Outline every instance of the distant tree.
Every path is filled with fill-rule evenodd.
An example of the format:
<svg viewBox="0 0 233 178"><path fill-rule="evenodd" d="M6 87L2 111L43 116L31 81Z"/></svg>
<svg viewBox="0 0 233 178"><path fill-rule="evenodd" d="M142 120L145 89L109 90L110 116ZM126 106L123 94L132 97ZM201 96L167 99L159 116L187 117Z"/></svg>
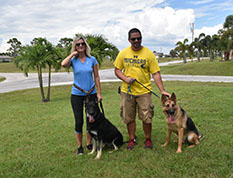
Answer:
<svg viewBox="0 0 233 178"><path fill-rule="evenodd" d="M10 48L6 50L8 51L10 56L15 57L18 55L20 50L22 46L20 41L16 38L13 38L9 40L8 39L7 43L10 44Z"/></svg>
<svg viewBox="0 0 233 178"><path fill-rule="evenodd" d="M187 45L187 49L188 55L193 63L193 59L195 48L194 42L190 43L192 44Z"/></svg>
<svg viewBox="0 0 233 178"><path fill-rule="evenodd" d="M3 53L0 53L1 56L10 56L10 54L6 52L1 52Z"/></svg>
<svg viewBox="0 0 233 178"><path fill-rule="evenodd" d="M178 55L176 50L172 49L169 54L170 54L172 58L177 57L177 55Z"/></svg>
<svg viewBox="0 0 233 178"><path fill-rule="evenodd" d="M205 47L205 48L208 52L208 56L210 57L210 61L213 62L213 47L214 49L213 45L213 41L211 36L209 35L207 35L203 40L203 44Z"/></svg>
<svg viewBox="0 0 233 178"><path fill-rule="evenodd" d="M224 48L224 52L225 60L228 61L226 60L230 60L232 59L233 43L233 28L230 29L226 31L225 30L221 37L221 44Z"/></svg>
<svg viewBox="0 0 233 178"><path fill-rule="evenodd" d="M71 38L61 38L58 43L56 47L56 52L57 58L61 59L65 59L71 52L72 45L73 39ZM66 68L67 71L69 71L69 68Z"/></svg>
<svg viewBox="0 0 233 178"><path fill-rule="evenodd" d="M233 41L232 43L233 39L233 15L228 15L230 16L227 16L223 25L223 33L221 37L221 41L224 46L224 52L225 60L231 60L233 51Z"/></svg>
<svg viewBox="0 0 233 178"><path fill-rule="evenodd" d="M70 50L71 50L73 39L71 38L61 38L59 41L58 45L56 46L59 47L66 48L70 48Z"/></svg>
<svg viewBox="0 0 233 178"><path fill-rule="evenodd" d="M201 52L203 48L203 42L202 44L203 41L202 40L205 36L204 32L203 34L202 32L198 37L194 39L194 45L196 50L197 48L197 58L199 63L200 61Z"/></svg>
<svg viewBox="0 0 233 178"><path fill-rule="evenodd" d="M213 55L213 60L217 55L219 53L221 53L220 39L219 35L215 34L214 35L213 34L211 38L212 38Z"/></svg>
<svg viewBox="0 0 233 178"><path fill-rule="evenodd" d="M228 29L232 28L233 26L233 15L228 15L230 16L227 16L223 25L223 28Z"/></svg>
<svg viewBox="0 0 233 178"><path fill-rule="evenodd" d="M218 32L219 39L218 44L218 50L220 54L222 60L223 60L224 52L224 45L221 43L223 43L222 39L221 39L224 32L224 30L223 29L219 29Z"/></svg>
<svg viewBox="0 0 233 178"><path fill-rule="evenodd" d="M188 40L186 37L183 42L179 41L176 43L177 48L176 46L175 50L180 52L180 57L183 57L183 62L186 63L186 53L188 46L186 43L188 42Z"/></svg>

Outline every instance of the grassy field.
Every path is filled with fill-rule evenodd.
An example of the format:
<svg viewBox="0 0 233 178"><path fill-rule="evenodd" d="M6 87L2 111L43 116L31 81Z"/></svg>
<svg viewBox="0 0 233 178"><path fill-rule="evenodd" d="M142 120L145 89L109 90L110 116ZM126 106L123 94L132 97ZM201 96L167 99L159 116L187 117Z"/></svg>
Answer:
<svg viewBox="0 0 233 178"><path fill-rule="evenodd" d="M223 62L219 60L214 60L214 62L209 62L209 60L203 60L200 62L195 61L193 62L189 62L186 64L181 63L167 66L162 66L161 69L161 73L164 74L171 74L192 75L208 75L215 76L213 75L220 76L233 76L233 69L232 71L233 65L233 61L225 61ZM6 72L8 73L23 72L16 68L14 63L0 63L0 74ZM105 60L98 69L106 69L113 68L113 62L109 60ZM159 61L161 62L165 62L173 60L181 60L177 58L173 59L164 58ZM62 68L58 71L61 72L66 72L67 70L68 69ZM69 71L72 71L71 67ZM45 68L44 72L47 72ZM32 72L37 72L35 71L29 71Z"/></svg>
<svg viewBox="0 0 233 178"><path fill-rule="evenodd" d="M144 135L142 130L141 123L137 120L137 140L138 144L133 151L126 151L126 145L123 145L119 151L111 153L104 149L101 160L94 160L95 155L88 155L86 150L84 156L77 156L75 153L77 149L74 136L74 120L70 102L70 94L71 86L62 86L52 87L51 96L51 101L47 103L42 103L41 101L39 89L32 89L0 94L0 177L6 178L25 177L75 177L89 178L98 177L126 178L139 177L185 177L233 177L233 141L232 137L233 133L233 111L232 113L233 84L217 83L181 82L163 82L168 92L176 92L178 103L185 109L192 118L200 132L206 136L197 147L191 149L184 145L182 154L176 154L177 144L172 142L165 148L160 146L166 141L166 126L164 117L161 111L161 104L158 98L153 97L153 102L155 105L155 116L153 120L152 140L155 147L151 150L144 150ZM128 140L126 129L119 116L119 109L120 97L117 93L117 89L120 83L102 83L103 102L106 117L123 133L124 140ZM158 94L157 88L153 86L154 92Z"/></svg>
<svg viewBox="0 0 233 178"><path fill-rule="evenodd" d="M161 73L164 74L171 74L190 75L200 75L219 76L233 76L233 60L231 61L227 61L221 62L223 61L216 60L213 62L209 62L209 60L203 60L205 61L197 62L198 61L190 62L186 63L188 64L183 64L183 63L166 66L161 67Z"/></svg>
<svg viewBox="0 0 233 178"><path fill-rule="evenodd" d="M0 63L0 73L15 73L22 72L21 70L17 68L13 62L9 63L5 63L7 62L4 63ZM109 60L103 60L105 61L101 64L99 68L102 69L107 69L115 67L113 66L113 62ZM66 69L64 68L62 68L58 71L61 72L66 72ZM32 71L28 71L31 72L38 72L35 70L30 70ZM43 71L44 72L48 72L45 68ZM70 70L71 71L72 71L71 67Z"/></svg>

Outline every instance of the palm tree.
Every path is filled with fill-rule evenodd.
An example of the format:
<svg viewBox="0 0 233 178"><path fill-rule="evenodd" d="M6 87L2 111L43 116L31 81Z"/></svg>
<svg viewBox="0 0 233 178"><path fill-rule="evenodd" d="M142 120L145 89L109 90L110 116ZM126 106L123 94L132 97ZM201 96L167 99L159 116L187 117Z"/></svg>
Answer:
<svg viewBox="0 0 233 178"><path fill-rule="evenodd" d="M215 34L213 35L212 36L213 53L213 60L217 55L219 53L221 53L220 40L220 39L219 35Z"/></svg>
<svg viewBox="0 0 233 178"><path fill-rule="evenodd" d="M224 48L224 52L225 60L231 60L232 56L233 46L233 28L232 28L228 30L223 32L223 33L221 37L221 43Z"/></svg>
<svg viewBox="0 0 233 178"><path fill-rule="evenodd" d="M194 55L195 45L193 41L190 45L187 45L187 48L188 54L192 62L193 62L193 57Z"/></svg>
<svg viewBox="0 0 233 178"><path fill-rule="evenodd" d="M109 43L107 39L105 39L103 35L96 35L86 34L88 35L84 35L84 36L87 40L88 43L91 48L91 54L96 57L97 60L100 65L104 59L108 58L113 61L116 57L119 52L119 51L116 46L110 43ZM81 34L76 34L76 36L79 36Z"/></svg>
<svg viewBox="0 0 233 178"><path fill-rule="evenodd" d="M180 41L179 40L176 44L177 48L176 46L175 50L180 52L180 57L183 57L183 61L185 65L186 61L186 50L188 49L188 45L185 44L189 41L188 40L186 37L183 42L183 43Z"/></svg>
<svg viewBox="0 0 233 178"><path fill-rule="evenodd" d="M224 47L223 43L222 36L224 32L224 31L225 30L221 29L219 30L218 31L219 40L218 45L218 49L220 53L221 57L221 60L223 60L223 55L224 57L223 53L224 55Z"/></svg>
<svg viewBox="0 0 233 178"><path fill-rule="evenodd" d="M225 55L225 60L229 60L230 59L231 61L233 50L233 41L232 43L233 37L233 15L230 15L226 17L223 27L224 28L223 31L224 31L222 37L221 41L223 41L221 42L226 45L224 45L225 53L224 51Z"/></svg>
<svg viewBox="0 0 233 178"><path fill-rule="evenodd" d="M204 39L202 39L203 41L203 45L208 53L208 55L210 58L210 62L213 62L213 47L214 49L213 44L213 40L211 36L210 35L206 35Z"/></svg>
<svg viewBox="0 0 233 178"><path fill-rule="evenodd" d="M198 36L200 37L195 38L194 41L194 45L197 50L197 56L198 62L200 62L200 58L202 49L203 49L203 45L201 40L206 36L204 35L206 34L202 33Z"/></svg>
<svg viewBox="0 0 233 178"><path fill-rule="evenodd" d="M53 66L57 70L60 66L58 60L60 58L55 58L56 54L56 52L54 48L50 42L49 42L44 38L34 38L32 42L31 41L31 46L27 45L21 49L19 54L14 61L17 67L24 71L25 75L28 76L28 72L32 69L36 69L37 70L40 89L42 100L44 102L50 101L50 94L51 74L51 70ZM48 73L49 73L48 84L48 89L47 95L46 99L44 93L43 82L42 69L47 67L49 68Z"/></svg>

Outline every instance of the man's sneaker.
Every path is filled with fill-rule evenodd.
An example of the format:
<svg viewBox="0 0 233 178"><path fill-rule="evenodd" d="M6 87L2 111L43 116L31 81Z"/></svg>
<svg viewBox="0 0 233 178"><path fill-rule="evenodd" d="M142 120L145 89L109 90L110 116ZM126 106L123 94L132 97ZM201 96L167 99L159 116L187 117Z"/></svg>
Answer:
<svg viewBox="0 0 233 178"><path fill-rule="evenodd" d="M152 149L153 147L152 142L150 138L147 138L144 143L145 143L145 149L149 148Z"/></svg>
<svg viewBox="0 0 233 178"><path fill-rule="evenodd" d="M83 147L81 145L78 149L77 155L78 154L79 155L83 155L84 151L83 152Z"/></svg>
<svg viewBox="0 0 233 178"><path fill-rule="evenodd" d="M129 143L127 147L128 150L132 150L136 144L137 144L135 139L131 139L130 138Z"/></svg>
<svg viewBox="0 0 233 178"><path fill-rule="evenodd" d="M92 144L90 144L86 146L86 149L90 151L91 149L92 151L92 146L93 148Z"/></svg>

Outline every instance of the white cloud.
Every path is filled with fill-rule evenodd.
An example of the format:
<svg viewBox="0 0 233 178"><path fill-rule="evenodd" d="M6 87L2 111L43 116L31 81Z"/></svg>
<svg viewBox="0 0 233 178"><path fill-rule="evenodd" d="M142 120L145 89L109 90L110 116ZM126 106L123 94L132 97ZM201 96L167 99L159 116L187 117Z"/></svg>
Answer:
<svg viewBox="0 0 233 178"><path fill-rule="evenodd" d="M56 44L61 37L73 37L77 33L81 33L85 34L89 33L96 34L103 34L107 39L121 50L129 45L127 38L128 30L133 27L137 27L142 30L143 38L143 44L152 50L161 51L168 53L177 41L186 38L192 39L189 24L194 21L195 17L193 9L181 9L176 10L170 7L159 8L160 4L165 2L165 0L115 0L111 1L107 0L49 0L29 0L25 1L15 0L14 4L8 5L6 1L2 3L0 0L1 5L0 10L0 52L4 52L10 47L6 42L11 38L15 37L24 44L29 44L32 39L36 37L45 37L50 41ZM207 30L211 31L211 27Z"/></svg>
<svg viewBox="0 0 233 178"><path fill-rule="evenodd" d="M213 27L204 27L200 29L195 30L194 35L194 37L198 37L201 33L204 33L206 35L210 35L211 36L215 34L218 34L218 31L223 28L223 24L218 24L220 25L217 25Z"/></svg>

